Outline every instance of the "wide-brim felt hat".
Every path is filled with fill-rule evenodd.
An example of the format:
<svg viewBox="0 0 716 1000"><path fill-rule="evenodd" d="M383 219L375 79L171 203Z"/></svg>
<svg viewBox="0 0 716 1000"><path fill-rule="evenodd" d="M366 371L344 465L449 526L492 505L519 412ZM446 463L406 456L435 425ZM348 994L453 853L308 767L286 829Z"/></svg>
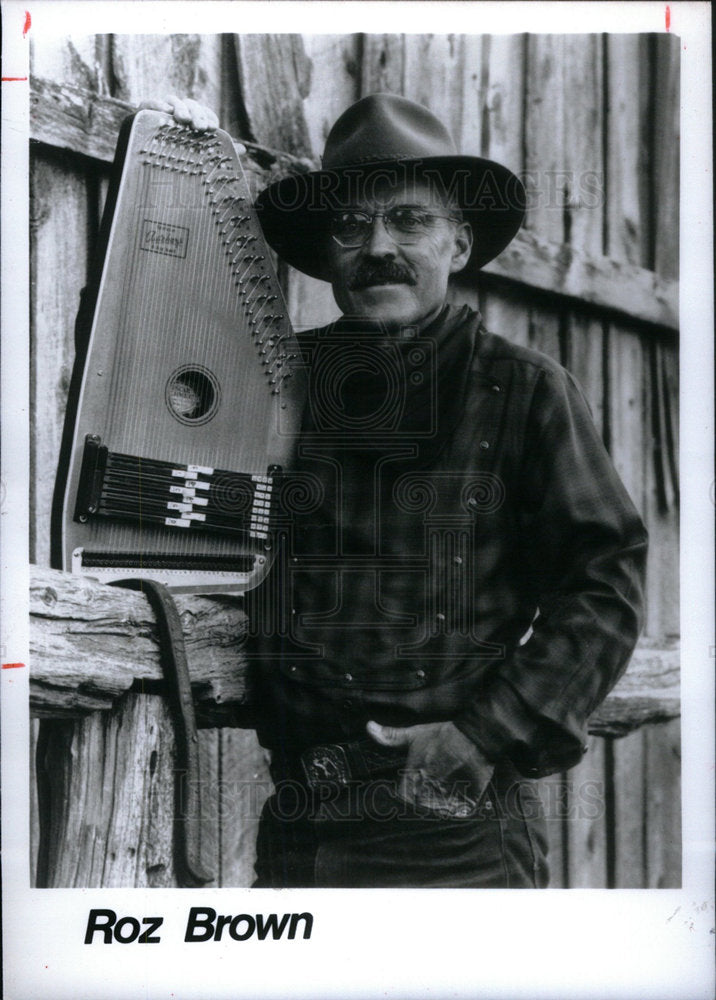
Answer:
<svg viewBox="0 0 716 1000"><path fill-rule="evenodd" d="M398 182L406 179L426 180L455 198L474 233L473 247L467 267L476 270L494 258L507 246L519 230L525 214L526 197L522 182L507 167L486 158L459 154L448 130L426 107L397 95L378 93L363 98L348 108L337 120L326 141L321 170L289 175L268 186L258 197L256 207L267 241L283 260L312 277L328 280L328 213L355 205L379 177Z"/></svg>

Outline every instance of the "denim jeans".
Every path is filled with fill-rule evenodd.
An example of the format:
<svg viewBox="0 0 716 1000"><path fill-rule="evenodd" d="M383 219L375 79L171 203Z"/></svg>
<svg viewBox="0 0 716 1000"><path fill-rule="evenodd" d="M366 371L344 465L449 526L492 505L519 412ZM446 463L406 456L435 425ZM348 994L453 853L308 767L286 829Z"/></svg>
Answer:
<svg viewBox="0 0 716 1000"><path fill-rule="evenodd" d="M544 818L535 784L519 776L509 764L497 768L493 780L471 815L459 818L446 818L410 807L396 795L397 775L355 783L346 788L311 793L300 780L278 779L275 793L264 805L258 833L255 887L405 887L544 888L548 884L547 847Z"/></svg>

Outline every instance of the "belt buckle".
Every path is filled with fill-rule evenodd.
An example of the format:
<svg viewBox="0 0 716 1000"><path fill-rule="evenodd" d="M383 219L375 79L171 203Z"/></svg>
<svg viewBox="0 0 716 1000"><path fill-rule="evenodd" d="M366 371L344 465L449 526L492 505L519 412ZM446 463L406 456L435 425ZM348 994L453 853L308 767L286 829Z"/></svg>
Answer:
<svg viewBox="0 0 716 1000"><path fill-rule="evenodd" d="M313 747L301 754L301 763L309 788L314 789L327 784L342 786L348 786L350 777L350 767L347 755L343 747L336 744L331 745L321 745Z"/></svg>

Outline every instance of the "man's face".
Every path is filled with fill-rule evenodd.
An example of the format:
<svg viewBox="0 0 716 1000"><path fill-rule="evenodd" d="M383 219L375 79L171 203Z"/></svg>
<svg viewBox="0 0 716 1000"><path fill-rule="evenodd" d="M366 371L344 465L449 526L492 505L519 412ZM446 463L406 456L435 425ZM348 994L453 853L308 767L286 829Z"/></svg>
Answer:
<svg viewBox="0 0 716 1000"><path fill-rule="evenodd" d="M469 225L442 218L429 219L427 231L414 243L402 245L387 231L384 218L375 218L366 242L355 248L343 248L330 235L329 262L334 299L344 314L381 321L391 332L407 326L421 329L433 319L445 301L449 275L463 269L470 255L472 235ZM356 202L350 208L370 215L401 206L446 216L455 211L454 207L438 196L427 182L413 181L378 185L370 197Z"/></svg>

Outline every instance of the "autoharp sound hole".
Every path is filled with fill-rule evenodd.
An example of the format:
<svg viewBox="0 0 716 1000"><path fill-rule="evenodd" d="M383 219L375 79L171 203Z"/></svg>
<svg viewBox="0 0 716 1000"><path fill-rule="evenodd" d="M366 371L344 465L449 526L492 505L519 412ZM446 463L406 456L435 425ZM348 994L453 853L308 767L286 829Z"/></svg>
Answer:
<svg viewBox="0 0 716 1000"><path fill-rule="evenodd" d="M174 372L167 382L165 396L168 408L174 417L179 421L186 424L197 424L206 422L216 413L219 401L219 388L217 380L211 372L197 366L185 366Z"/></svg>

